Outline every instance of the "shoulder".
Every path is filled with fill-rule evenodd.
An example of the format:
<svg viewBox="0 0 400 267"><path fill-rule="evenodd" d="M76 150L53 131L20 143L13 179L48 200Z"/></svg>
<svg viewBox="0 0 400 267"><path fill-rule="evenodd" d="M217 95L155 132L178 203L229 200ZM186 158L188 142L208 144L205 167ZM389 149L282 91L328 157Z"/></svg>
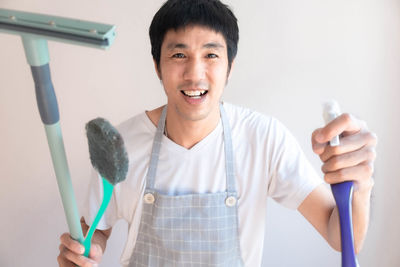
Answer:
<svg viewBox="0 0 400 267"><path fill-rule="evenodd" d="M153 123L149 116L144 111L132 117L127 119L116 126L123 139L128 152L133 151L139 151L143 149L147 150L148 145L150 147L156 131L156 127Z"/></svg>
<svg viewBox="0 0 400 267"><path fill-rule="evenodd" d="M275 117L258 112L251 109L238 106L227 103L224 103L224 108L229 118L230 124L232 131L232 137L234 144L237 148L237 149L242 148L246 150L269 152L278 154L289 147L298 147L297 142L294 137L284 124L282 123Z"/></svg>
<svg viewBox="0 0 400 267"><path fill-rule="evenodd" d="M155 132L159 118L160 118L162 112L163 106L162 106L155 109L148 111L144 111L127 119L121 123L117 125L117 129L123 134L134 133L139 132Z"/></svg>
<svg viewBox="0 0 400 267"><path fill-rule="evenodd" d="M286 129L284 125L276 118L272 116L264 114L254 110L240 106L231 104L231 103L224 102L223 105L228 117L233 131L245 131L248 133L268 134L277 131L285 131Z"/></svg>
<svg viewBox="0 0 400 267"><path fill-rule="evenodd" d="M162 111L164 106L160 106L162 107L159 107L150 111L147 111L145 112L147 116L156 128L158 123L158 122L161 116Z"/></svg>

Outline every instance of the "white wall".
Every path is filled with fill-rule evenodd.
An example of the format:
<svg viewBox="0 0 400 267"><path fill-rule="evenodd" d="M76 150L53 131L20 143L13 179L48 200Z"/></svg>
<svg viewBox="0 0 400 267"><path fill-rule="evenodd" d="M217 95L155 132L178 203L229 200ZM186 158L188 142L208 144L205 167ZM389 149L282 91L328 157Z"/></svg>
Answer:
<svg viewBox="0 0 400 267"><path fill-rule="evenodd" d="M400 266L400 255L397 250L400 236L399 187L399 146L396 138L400 133L399 119L400 109L397 103L400 98L400 2L395 0L342 0L330 1L308 0L252 0L246 1L232 0L226 2L232 5L239 20L240 32L239 52L233 75L225 92L224 99L277 117L287 125L298 139L316 169L320 168L319 159L311 152L310 135L313 129L322 125L321 102L329 98L336 98L344 110L364 118L379 137L378 156L376 163L376 185L373 196L371 225L365 247L359 256L361 267L391 267ZM65 16L118 25L118 37L109 52L53 42L49 43L53 80L59 101L64 139L76 195L81 209L86 190L90 166L83 124L97 116L103 116L116 124L141 111L151 109L165 102L165 97L153 69L147 32L152 16L163 1L109 1L103 0L77 1L58 1L42 0L30 1L0 0L0 7ZM58 253L58 236L67 229L42 125L36 107L32 78L24 56L20 38L0 33L0 121L1 125L0 162L2 177L0 181L1 238L0 247L0 266L55 266ZM323 266L327 267L340 266L340 254L332 251L312 228L297 212L286 210L271 201L269 205L264 266ZM102 266L118 266L119 255L125 241L126 223L120 222L114 229Z"/></svg>

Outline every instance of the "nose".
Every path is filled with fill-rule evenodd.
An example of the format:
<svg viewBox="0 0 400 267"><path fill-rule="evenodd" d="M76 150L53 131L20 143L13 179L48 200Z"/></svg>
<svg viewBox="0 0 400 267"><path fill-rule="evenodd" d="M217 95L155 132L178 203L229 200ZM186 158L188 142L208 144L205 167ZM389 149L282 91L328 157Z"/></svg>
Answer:
<svg viewBox="0 0 400 267"><path fill-rule="evenodd" d="M205 76L206 71L205 64L200 58L190 58L186 63L184 73L184 79L189 81L196 82L203 80Z"/></svg>

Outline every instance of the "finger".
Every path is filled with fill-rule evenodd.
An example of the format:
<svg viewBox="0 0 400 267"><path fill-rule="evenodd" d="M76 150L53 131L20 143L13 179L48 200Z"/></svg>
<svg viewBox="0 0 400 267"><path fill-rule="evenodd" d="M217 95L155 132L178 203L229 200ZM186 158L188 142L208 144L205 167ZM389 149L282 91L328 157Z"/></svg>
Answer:
<svg viewBox="0 0 400 267"><path fill-rule="evenodd" d="M67 249L61 254L67 259L67 260L81 267L93 267L98 266L98 264L97 262L82 255L77 254Z"/></svg>
<svg viewBox="0 0 400 267"><path fill-rule="evenodd" d="M61 235L60 240L63 245L70 250L78 254L83 254L85 249L84 250L84 246L82 245L77 241L72 239L69 233L65 233Z"/></svg>
<svg viewBox="0 0 400 267"><path fill-rule="evenodd" d="M67 259L60 254L57 258L57 261L60 267L75 267L76 265L67 260Z"/></svg>
<svg viewBox="0 0 400 267"><path fill-rule="evenodd" d="M340 144L337 146L325 146L323 152L318 154L323 162L325 162L334 156L354 151L358 150L365 146L370 146L372 147L376 145L377 141L376 135L370 132L361 132L358 134L344 137L340 139Z"/></svg>
<svg viewBox="0 0 400 267"><path fill-rule="evenodd" d="M76 267L77 265L70 261L65 257L65 253L68 249L63 245L61 244L59 247L60 253L58 257L57 256L57 260L58 262L60 267Z"/></svg>
<svg viewBox="0 0 400 267"><path fill-rule="evenodd" d="M338 155L332 157L323 164L321 169L325 173L333 172L342 169L351 167L356 166L363 162L371 162L375 159L376 155L375 149L372 147L363 147L361 149L347 153Z"/></svg>
<svg viewBox="0 0 400 267"><path fill-rule="evenodd" d="M370 179L373 173L373 164L370 162L364 162L355 166L338 170L333 172L326 173L324 177L325 181L330 184L341 183L339 182L350 181L355 181L356 183L360 182L364 180Z"/></svg>
<svg viewBox="0 0 400 267"><path fill-rule="evenodd" d="M103 252L102 248L97 244L92 244L89 254L89 257L95 261L98 262L100 262Z"/></svg>
<svg viewBox="0 0 400 267"><path fill-rule="evenodd" d="M320 132L322 128L317 128L312 134L311 140L312 146L313 151L318 155L322 154L325 150L325 148L327 145L327 143L321 143L316 141L316 134L317 136Z"/></svg>
<svg viewBox="0 0 400 267"><path fill-rule="evenodd" d="M346 113L344 113L332 121L322 128L315 134L315 138L316 142L321 143L326 143L336 136L343 134L344 136L356 133L360 131L363 124L351 115Z"/></svg>

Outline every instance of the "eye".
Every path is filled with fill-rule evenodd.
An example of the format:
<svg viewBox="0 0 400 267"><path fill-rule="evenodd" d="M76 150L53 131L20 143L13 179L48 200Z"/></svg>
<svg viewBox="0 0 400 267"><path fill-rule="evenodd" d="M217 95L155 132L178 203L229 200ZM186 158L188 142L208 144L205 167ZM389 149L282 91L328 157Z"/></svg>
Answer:
<svg viewBox="0 0 400 267"><path fill-rule="evenodd" d="M206 57L209 58L218 58L218 55L211 53L209 53L209 55L208 53Z"/></svg>
<svg viewBox="0 0 400 267"><path fill-rule="evenodd" d="M185 55L182 53L177 53L171 56L174 58L185 58Z"/></svg>

